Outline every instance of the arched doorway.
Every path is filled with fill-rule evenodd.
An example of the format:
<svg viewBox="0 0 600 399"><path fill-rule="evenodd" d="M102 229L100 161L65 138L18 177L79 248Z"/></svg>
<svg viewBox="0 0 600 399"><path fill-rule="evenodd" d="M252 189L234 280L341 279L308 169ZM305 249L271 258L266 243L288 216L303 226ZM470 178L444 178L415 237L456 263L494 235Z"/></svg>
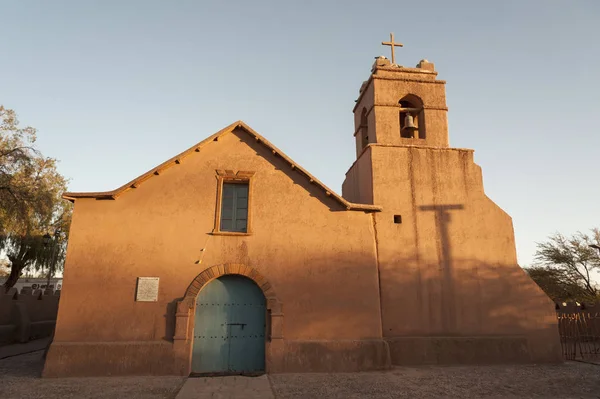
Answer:
<svg viewBox="0 0 600 399"><path fill-rule="evenodd" d="M228 274L219 277L206 284L198 294L196 301L194 323L192 358L192 373L208 375L229 374L249 374L264 373L265 367L266 299L260 287L253 281L245 276L234 274Z"/></svg>

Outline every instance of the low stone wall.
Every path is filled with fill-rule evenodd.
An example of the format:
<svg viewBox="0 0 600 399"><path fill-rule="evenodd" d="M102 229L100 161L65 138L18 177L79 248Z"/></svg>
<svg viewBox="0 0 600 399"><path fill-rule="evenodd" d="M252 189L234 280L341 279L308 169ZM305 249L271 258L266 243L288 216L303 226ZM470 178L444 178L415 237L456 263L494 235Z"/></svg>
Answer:
<svg viewBox="0 0 600 399"><path fill-rule="evenodd" d="M123 375L189 375L190 354L184 347L179 353L175 344L166 341L128 342L58 342L54 341L49 350L42 377L79 377ZM384 340L374 340L332 341L284 341L282 349L283 353L279 353L277 364L267 369L267 373L296 372L347 372L381 370L391 368L388 345Z"/></svg>
<svg viewBox="0 0 600 399"><path fill-rule="evenodd" d="M391 368L390 353L387 342L381 339L372 339L370 340L313 341L284 341L285 352L282 370L272 370L272 372L350 372L382 370Z"/></svg>
<svg viewBox="0 0 600 399"><path fill-rule="evenodd" d="M548 349L547 344L554 342L555 331L550 331L547 338L544 333L535 334L532 339L526 335L514 336L471 336L387 337L382 339L301 341L282 339L278 347L268 347L266 373L270 374L283 373L321 372L328 373L385 370L395 366L498 364L561 362L560 346ZM50 348L43 373L43 377L86 377L120 375L176 375L187 376L190 372L191 346L165 341L85 342L60 342L54 341ZM538 350L531 340L540 337L543 350ZM543 359L539 353L551 355Z"/></svg>
<svg viewBox="0 0 600 399"><path fill-rule="evenodd" d="M506 363L519 363L531 361L527 337L523 336L477 337L453 337L438 336L434 337L400 337L386 338L390 348L392 364L397 365L434 365L457 364L483 364Z"/></svg>
<svg viewBox="0 0 600 399"><path fill-rule="evenodd" d="M48 290L43 292L40 290L33 291L25 288L19 293L13 288L6 292L0 286L0 345L5 345L18 342L21 343L34 339L51 336L56 323L60 291L54 291Z"/></svg>
<svg viewBox="0 0 600 399"><path fill-rule="evenodd" d="M178 363L174 352L172 343L165 341L143 341L139 342L53 342L48 353L43 372L43 377L78 377L101 376L156 375L189 375L187 367Z"/></svg>

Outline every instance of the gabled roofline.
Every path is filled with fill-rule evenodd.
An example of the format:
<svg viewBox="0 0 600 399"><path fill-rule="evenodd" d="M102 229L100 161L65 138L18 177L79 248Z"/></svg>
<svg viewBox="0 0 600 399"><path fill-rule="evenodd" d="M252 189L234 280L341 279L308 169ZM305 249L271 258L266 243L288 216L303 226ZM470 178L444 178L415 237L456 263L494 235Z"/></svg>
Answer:
<svg viewBox="0 0 600 399"><path fill-rule="evenodd" d="M280 150L242 121L237 121L214 134L179 154L161 164L115 190L103 192L65 192L62 197L72 202L79 198L90 198L111 200L115 200L126 192L136 188L142 183L156 175L159 175L165 170L180 163L182 159L196 152L200 152L200 149L212 141L217 141L226 134L230 133L239 128L270 150L275 156L279 156L290 165L291 169L296 171L302 175L312 184L323 190L325 194L338 202L348 210L352 210L370 212L378 212L383 209L379 206L375 205L351 203L336 193L291 159Z"/></svg>

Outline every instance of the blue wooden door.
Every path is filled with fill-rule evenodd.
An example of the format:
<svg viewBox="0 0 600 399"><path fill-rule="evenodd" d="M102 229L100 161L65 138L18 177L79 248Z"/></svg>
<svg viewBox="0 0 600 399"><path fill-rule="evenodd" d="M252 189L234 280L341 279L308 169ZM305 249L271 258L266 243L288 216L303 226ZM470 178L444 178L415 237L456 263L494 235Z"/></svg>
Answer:
<svg viewBox="0 0 600 399"><path fill-rule="evenodd" d="M203 374L238 374L262 372L265 368L265 298L259 287L252 281L245 277L237 275L226 275L214 280L201 290L196 301L196 306L194 336L192 360L192 373Z"/></svg>

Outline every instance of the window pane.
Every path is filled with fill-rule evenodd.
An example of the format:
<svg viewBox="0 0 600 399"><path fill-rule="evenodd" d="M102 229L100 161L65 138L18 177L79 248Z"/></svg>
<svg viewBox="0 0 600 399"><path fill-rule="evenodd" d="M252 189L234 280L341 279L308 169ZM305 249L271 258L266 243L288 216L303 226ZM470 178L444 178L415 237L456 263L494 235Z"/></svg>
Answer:
<svg viewBox="0 0 600 399"><path fill-rule="evenodd" d="M222 219L227 219L231 220L233 217L233 209L231 208L226 208L225 205L222 209L221 216Z"/></svg>
<svg viewBox="0 0 600 399"><path fill-rule="evenodd" d="M248 213L247 209L239 209L239 207L236 211L236 219L240 220L241 219L246 220L247 218Z"/></svg>
<svg viewBox="0 0 600 399"><path fill-rule="evenodd" d="M223 186L221 213L221 218L220 229L223 231L233 231L235 226L233 218L234 203L235 185L227 183L226 182Z"/></svg>
<svg viewBox="0 0 600 399"><path fill-rule="evenodd" d="M246 232L247 225L247 221L238 219L236 222L236 231L242 232Z"/></svg>
<svg viewBox="0 0 600 399"><path fill-rule="evenodd" d="M232 208L233 208L233 204L234 200L233 197L224 197L223 200L223 207Z"/></svg>
<svg viewBox="0 0 600 399"><path fill-rule="evenodd" d="M237 184L236 190L237 198L247 198L248 196L248 185L246 184Z"/></svg>
<svg viewBox="0 0 600 399"><path fill-rule="evenodd" d="M240 209L247 209L248 205L248 199L246 198L237 198L236 205L237 208Z"/></svg>
<svg viewBox="0 0 600 399"><path fill-rule="evenodd" d="M221 220L221 226L220 226L222 231L232 231L232 220Z"/></svg>
<svg viewBox="0 0 600 399"><path fill-rule="evenodd" d="M233 197L235 189L236 184L226 183L223 186L223 197Z"/></svg>

